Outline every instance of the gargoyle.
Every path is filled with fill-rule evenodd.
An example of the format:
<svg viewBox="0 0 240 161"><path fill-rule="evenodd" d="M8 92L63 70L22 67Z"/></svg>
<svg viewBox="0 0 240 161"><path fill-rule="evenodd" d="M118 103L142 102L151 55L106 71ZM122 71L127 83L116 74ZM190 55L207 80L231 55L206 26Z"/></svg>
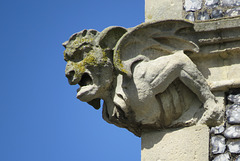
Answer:
<svg viewBox="0 0 240 161"><path fill-rule="evenodd" d="M66 49L64 52L64 58L67 62L66 70L65 72L70 84L79 84L80 88L78 89L77 98L88 103L97 109L100 109L100 99L104 99L103 110L103 118L108 122L127 129L140 137L142 130L187 126L193 125L199 123L206 124L210 126L220 123L222 118L222 112L217 106L216 100L209 88L205 78L186 54L194 53L198 53L198 47L194 41L193 35L184 35L193 29L193 24L183 21L172 20L159 22L142 24L132 29L127 29L120 27L110 27L104 30L100 33L95 30L85 30L75 34L66 42L62 44Z"/></svg>

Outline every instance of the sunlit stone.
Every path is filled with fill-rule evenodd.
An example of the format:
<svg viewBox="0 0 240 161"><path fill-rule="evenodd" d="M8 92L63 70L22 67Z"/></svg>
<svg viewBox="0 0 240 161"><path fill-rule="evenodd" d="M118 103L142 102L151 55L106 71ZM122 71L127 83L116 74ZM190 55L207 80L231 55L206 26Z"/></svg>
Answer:
<svg viewBox="0 0 240 161"><path fill-rule="evenodd" d="M201 9L202 1L203 0L185 0L185 2L184 7L186 11L195 11Z"/></svg>

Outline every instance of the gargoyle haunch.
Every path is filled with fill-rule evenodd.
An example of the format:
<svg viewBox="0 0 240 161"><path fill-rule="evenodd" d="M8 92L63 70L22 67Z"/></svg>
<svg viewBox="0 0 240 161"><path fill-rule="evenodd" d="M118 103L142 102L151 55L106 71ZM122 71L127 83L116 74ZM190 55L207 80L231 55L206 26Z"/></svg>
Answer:
<svg viewBox="0 0 240 161"><path fill-rule="evenodd" d="M215 125L221 122L222 117L222 112L217 106L216 100L214 96L211 92L204 77L194 64L186 54L197 53L199 48L194 41L188 39L192 36L186 36L187 31L193 30L193 24L184 21L171 20L158 22L142 24L134 28L128 29L120 27L111 27L107 28L101 32L94 30L84 30L71 36L63 45L66 49L64 52L64 58L67 63L65 73L68 80L71 85L80 84L77 94L77 98L92 105L96 109L100 109L100 99L104 99L103 108L103 118L108 122L127 129L136 135L141 137L141 131L149 129L157 129L173 127L189 126L199 123L210 125Z"/></svg>

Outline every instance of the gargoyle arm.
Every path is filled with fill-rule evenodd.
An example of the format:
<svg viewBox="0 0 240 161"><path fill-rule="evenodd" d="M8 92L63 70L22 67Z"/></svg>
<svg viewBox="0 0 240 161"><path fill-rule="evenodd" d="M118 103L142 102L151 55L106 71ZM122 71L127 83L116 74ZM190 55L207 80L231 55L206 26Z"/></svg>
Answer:
<svg viewBox="0 0 240 161"><path fill-rule="evenodd" d="M208 99L214 100L214 95L212 94L204 77L193 62L182 52L184 51L177 51L177 52L171 55L162 57L159 58L149 62L149 66L150 65L154 67L153 72L157 73L156 77L154 77L150 83L153 91L155 94L160 93L166 90L169 85L176 79L178 78L192 91L196 94L201 102L205 103Z"/></svg>

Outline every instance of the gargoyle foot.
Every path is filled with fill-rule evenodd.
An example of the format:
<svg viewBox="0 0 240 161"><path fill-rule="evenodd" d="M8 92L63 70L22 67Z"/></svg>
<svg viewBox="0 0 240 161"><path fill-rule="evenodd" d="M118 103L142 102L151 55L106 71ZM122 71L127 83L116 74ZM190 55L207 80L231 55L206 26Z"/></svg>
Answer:
<svg viewBox="0 0 240 161"><path fill-rule="evenodd" d="M220 105L218 103L215 99L209 99L204 103L204 107L205 111L202 116L198 122L198 124L205 124L209 126L210 127L216 126L221 124L223 121L224 116L224 112Z"/></svg>

